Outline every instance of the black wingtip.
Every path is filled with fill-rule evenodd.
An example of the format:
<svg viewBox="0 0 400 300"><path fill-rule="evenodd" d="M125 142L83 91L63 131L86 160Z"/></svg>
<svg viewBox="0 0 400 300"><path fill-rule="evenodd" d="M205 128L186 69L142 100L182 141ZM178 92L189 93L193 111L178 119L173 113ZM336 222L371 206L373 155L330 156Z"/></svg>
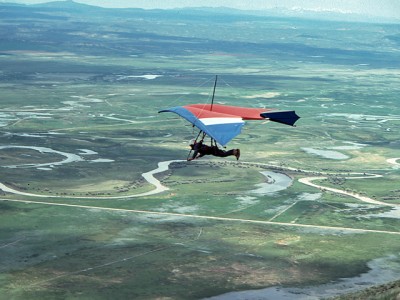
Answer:
<svg viewBox="0 0 400 300"><path fill-rule="evenodd" d="M294 125L300 117L294 112L296 111L271 111L273 112L269 112L261 113L260 116L274 122L276 122L295 127L295 125Z"/></svg>

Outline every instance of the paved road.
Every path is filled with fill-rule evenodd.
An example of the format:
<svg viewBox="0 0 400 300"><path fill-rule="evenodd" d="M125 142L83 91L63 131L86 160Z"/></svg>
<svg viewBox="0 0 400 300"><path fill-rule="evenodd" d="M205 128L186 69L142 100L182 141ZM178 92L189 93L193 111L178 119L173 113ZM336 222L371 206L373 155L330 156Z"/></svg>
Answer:
<svg viewBox="0 0 400 300"><path fill-rule="evenodd" d="M352 233L378 233L400 235L400 231L398 232L394 231L376 230L341 227L326 226L302 224L277 222L258 220L223 217L214 216L194 215L179 213L157 212L153 211L139 210L126 209L103 207L90 206L60 203L53 203L38 201L11 199L6 199L0 198L0 201L16 202L28 204L35 204L51 206L55 206L75 208L86 209L93 211L94 210L135 213L137 214L156 215L168 217L175 217L196 219L211 220L234 222L238 222L255 224L259 224L281 226L324 230L335 231L340 231Z"/></svg>

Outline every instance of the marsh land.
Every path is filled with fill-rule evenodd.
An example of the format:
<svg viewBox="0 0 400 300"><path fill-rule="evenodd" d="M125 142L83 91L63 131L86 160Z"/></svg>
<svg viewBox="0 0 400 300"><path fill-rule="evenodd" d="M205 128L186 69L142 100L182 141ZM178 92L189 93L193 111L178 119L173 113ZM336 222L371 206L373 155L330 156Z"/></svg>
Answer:
<svg viewBox="0 0 400 300"><path fill-rule="evenodd" d="M400 278L400 90L400 30L398 24L353 23L251 15L240 12L212 10L174 10L104 9L68 2L28 6L0 4L0 296L6 299L250 299L296 296L298 300L331 297L385 283L398 287ZM183 120L171 115L156 113L161 109L179 105L209 102L215 74L220 77L215 103L296 111L301 117L296 128L274 123L247 122L243 132L227 146L241 149L241 160L207 158L187 163L188 141L198 133Z"/></svg>

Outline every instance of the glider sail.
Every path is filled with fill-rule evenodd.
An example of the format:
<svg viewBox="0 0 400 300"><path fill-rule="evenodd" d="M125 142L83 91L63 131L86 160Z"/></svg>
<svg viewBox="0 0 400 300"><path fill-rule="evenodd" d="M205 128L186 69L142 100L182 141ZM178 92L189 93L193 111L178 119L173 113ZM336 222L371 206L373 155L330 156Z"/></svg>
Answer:
<svg viewBox="0 0 400 300"><path fill-rule="evenodd" d="M203 132L223 146L224 146L231 140L241 132L241 128L244 126L244 122L241 117L199 108L195 106L187 105L189 106L179 106L160 111L161 112L172 112L177 114L188 121Z"/></svg>
<svg viewBox="0 0 400 300"><path fill-rule="evenodd" d="M294 126L299 117L294 111L272 111L271 109L238 107L236 106L200 104L191 104L193 105L178 106L159 111L160 112L172 112L177 114L181 117L185 119L217 142L221 145L224 146L241 132L241 130L245 123L244 120L268 120L288 125Z"/></svg>

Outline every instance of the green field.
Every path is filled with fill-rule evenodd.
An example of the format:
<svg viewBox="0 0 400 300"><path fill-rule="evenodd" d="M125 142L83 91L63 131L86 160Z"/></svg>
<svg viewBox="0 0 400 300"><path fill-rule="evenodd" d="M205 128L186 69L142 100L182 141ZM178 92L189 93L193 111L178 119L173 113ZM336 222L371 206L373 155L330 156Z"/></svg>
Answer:
<svg viewBox="0 0 400 300"><path fill-rule="evenodd" d="M400 71L398 25L301 20L198 11L103 10L94 8L65 9L37 6L23 7L0 4L0 218L0 299L201 299L231 292L270 288L298 288L300 300L310 290L319 291L318 297L335 296L377 284L400 280L400 189L400 107L398 103ZM247 122L242 133L227 148L241 148L241 160L208 158L186 163L188 141L198 133L188 123L171 114L157 114L160 109L192 103L209 103L216 73L220 77L215 103L296 111L301 117L295 128L275 123ZM353 278L379 271L391 273L380 282L354 283L347 289L340 287L340 278ZM167 191L151 194L155 187L141 175L156 169L159 162L179 160L154 176ZM299 181L310 177L317 187ZM327 295L324 287L339 282ZM281 177L284 183L274 192ZM272 295L266 289L262 297Z"/></svg>

